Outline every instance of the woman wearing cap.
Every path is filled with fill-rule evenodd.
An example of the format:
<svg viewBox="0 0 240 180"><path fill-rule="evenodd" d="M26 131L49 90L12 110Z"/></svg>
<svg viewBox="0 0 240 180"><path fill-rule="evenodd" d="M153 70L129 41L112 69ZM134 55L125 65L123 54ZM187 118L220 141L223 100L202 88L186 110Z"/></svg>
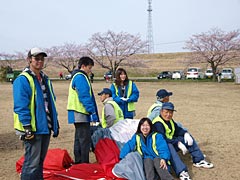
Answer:
<svg viewBox="0 0 240 180"><path fill-rule="evenodd" d="M137 87L135 84L135 83L128 79L127 73L125 69L121 68L119 68L116 72L116 79L114 83L112 84L110 88L112 92L112 96L114 101L119 105L123 112L125 120L127 118L132 119L135 115L135 105L134 103L138 101L139 96L139 92Z"/></svg>

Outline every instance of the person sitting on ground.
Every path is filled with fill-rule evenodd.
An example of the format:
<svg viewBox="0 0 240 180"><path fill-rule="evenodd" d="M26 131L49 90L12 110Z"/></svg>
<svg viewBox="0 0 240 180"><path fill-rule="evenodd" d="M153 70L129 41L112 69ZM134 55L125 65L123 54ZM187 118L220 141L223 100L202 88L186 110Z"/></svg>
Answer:
<svg viewBox="0 0 240 180"><path fill-rule="evenodd" d="M101 124L103 128L107 128L111 127L111 126L119 121L124 119L122 110L121 109L118 104L114 101L113 101L112 97L112 93L110 89L108 88L103 88L103 90L97 94L101 97L100 98L101 102L103 102L104 106L102 110L102 117Z"/></svg>
<svg viewBox="0 0 240 180"><path fill-rule="evenodd" d="M167 144L162 135L153 131L153 127L152 122L149 118L142 118L139 123L136 132L128 142L124 144L123 148L121 150L120 155L120 159L122 159L129 153L134 151L138 151L138 153L142 156L143 160L144 169L146 177L147 180L153 180L156 174L162 179L160 180L173 180L173 178L169 172L168 169L167 162L169 161L170 157L170 152L169 152Z"/></svg>
<svg viewBox="0 0 240 180"><path fill-rule="evenodd" d="M168 92L168 91L164 89L160 89L156 94L157 100L149 109L147 115L147 117L151 120L152 120L160 115L160 111L163 103L165 102L169 102L169 96L172 96L173 94L172 92Z"/></svg>
<svg viewBox="0 0 240 180"><path fill-rule="evenodd" d="M185 164L183 163L178 154L177 151L181 150L184 156L188 151L191 154L193 162L193 166L198 167L208 168L212 168L213 164L208 162L204 159L204 155L198 146L196 142L192 136L185 130L182 127L178 126L172 118L173 118L174 110L175 112L174 106L171 102L170 102L163 103L160 113L160 116L156 117L153 121L153 124L156 131L162 134L166 141L167 141L168 145L171 155L171 159L170 161L172 166L178 177L182 180L190 180L190 177L188 173L188 170Z"/></svg>

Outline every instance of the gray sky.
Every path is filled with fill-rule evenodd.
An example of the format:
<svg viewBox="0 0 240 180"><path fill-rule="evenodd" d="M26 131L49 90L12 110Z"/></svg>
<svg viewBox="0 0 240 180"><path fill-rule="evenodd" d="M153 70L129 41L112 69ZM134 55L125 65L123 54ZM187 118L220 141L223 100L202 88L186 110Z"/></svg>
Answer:
<svg viewBox="0 0 240 180"><path fill-rule="evenodd" d="M117 33L122 32L127 32L134 35L140 34L143 40L146 40L147 34L148 14L147 10L148 6L148 0L1 0L0 5L0 52L11 53L18 51L23 52L35 46L46 48L57 45L62 45L65 43L71 43L82 44L86 43L93 34L99 32L103 33L111 30ZM154 49L155 53L168 52L179 52L183 51L184 42L190 38L193 34L197 34L208 31L212 28L217 27L225 31L230 31L240 29L240 0L152 0L152 21L153 29Z"/></svg>

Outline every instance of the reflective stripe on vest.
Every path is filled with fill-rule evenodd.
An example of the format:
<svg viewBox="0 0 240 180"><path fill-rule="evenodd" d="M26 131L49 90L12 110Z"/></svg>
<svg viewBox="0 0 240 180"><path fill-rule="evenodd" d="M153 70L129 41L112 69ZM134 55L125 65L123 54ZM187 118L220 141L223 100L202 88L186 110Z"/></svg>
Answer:
<svg viewBox="0 0 240 180"><path fill-rule="evenodd" d="M132 93L132 84L133 84L131 80L129 80L128 88L127 97L128 99ZM128 111L135 111L135 106L134 102L129 102L128 105ZM115 89L116 95L117 96L119 96L118 88L114 82L113 84Z"/></svg>
<svg viewBox="0 0 240 180"><path fill-rule="evenodd" d="M105 103L111 104L113 106L114 110L114 111L116 118L114 121L114 124L118 122L119 120L123 120L124 118L123 113L121 109L118 104L114 101L108 101ZM103 107L102 112L102 121L101 123L103 128L106 128L107 126L107 124L104 113L104 108L106 107Z"/></svg>
<svg viewBox="0 0 240 180"><path fill-rule="evenodd" d="M162 123L165 129L165 135L168 139L172 139L175 131L175 127L173 122L174 121L170 120L170 125L171 123L172 131L168 126L164 121L165 120L161 119L159 116L155 118L152 123L155 124L157 122L158 122Z"/></svg>
<svg viewBox="0 0 240 180"><path fill-rule="evenodd" d="M163 105L156 103L154 103L149 109L147 113L147 116L149 116L156 107L161 107Z"/></svg>
<svg viewBox="0 0 240 180"><path fill-rule="evenodd" d="M30 123L32 127L32 131L34 131L35 133L36 129L35 112L35 96L37 96L37 94L34 82L33 77L26 72L22 72L19 76L23 75L24 76L28 79L30 86L30 87L32 91L31 99L30 101L29 108L31 116L31 121ZM20 131L24 131L23 125L22 124L19 119L19 115L14 112L14 128Z"/></svg>
<svg viewBox="0 0 240 180"><path fill-rule="evenodd" d="M136 149L142 157L142 155L143 155L141 147L140 135L136 135ZM156 155L159 156L156 146L156 137L157 133L153 133L152 136L152 148Z"/></svg>
<svg viewBox="0 0 240 180"><path fill-rule="evenodd" d="M72 88L72 84L73 80L75 77L75 76L80 74L84 76L87 81L87 82L89 86L89 92L90 96L92 96L91 87L91 85L87 76L81 72L79 72L75 74L72 79L70 84L69 89L68 101L67 110L73 110L77 112L84 113L82 114L87 114L87 115L89 114L86 110L82 103L79 101L78 94L76 90Z"/></svg>

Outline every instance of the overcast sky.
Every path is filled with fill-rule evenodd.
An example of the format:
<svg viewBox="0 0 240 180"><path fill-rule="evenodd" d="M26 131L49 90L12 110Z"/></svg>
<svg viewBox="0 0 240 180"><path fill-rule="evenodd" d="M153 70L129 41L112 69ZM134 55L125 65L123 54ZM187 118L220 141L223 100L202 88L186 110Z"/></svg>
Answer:
<svg viewBox="0 0 240 180"><path fill-rule="evenodd" d="M143 40L146 40L147 34L148 14L147 10L148 6L148 0L1 0L0 5L0 52L11 53L18 51L22 52L36 46L46 48L57 45L62 45L65 43L71 43L82 44L86 43L93 34L99 32L103 33L111 30L117 33L122 32L127 32L134 35L140 34ZM226 31L230 31L240 29L240 0L152 0L152 19L154 46L154 53L169 52L179 52L183 51L184 42L190 38L193 34L197 34L208 31L212 28L216 27Z"/></svg>

